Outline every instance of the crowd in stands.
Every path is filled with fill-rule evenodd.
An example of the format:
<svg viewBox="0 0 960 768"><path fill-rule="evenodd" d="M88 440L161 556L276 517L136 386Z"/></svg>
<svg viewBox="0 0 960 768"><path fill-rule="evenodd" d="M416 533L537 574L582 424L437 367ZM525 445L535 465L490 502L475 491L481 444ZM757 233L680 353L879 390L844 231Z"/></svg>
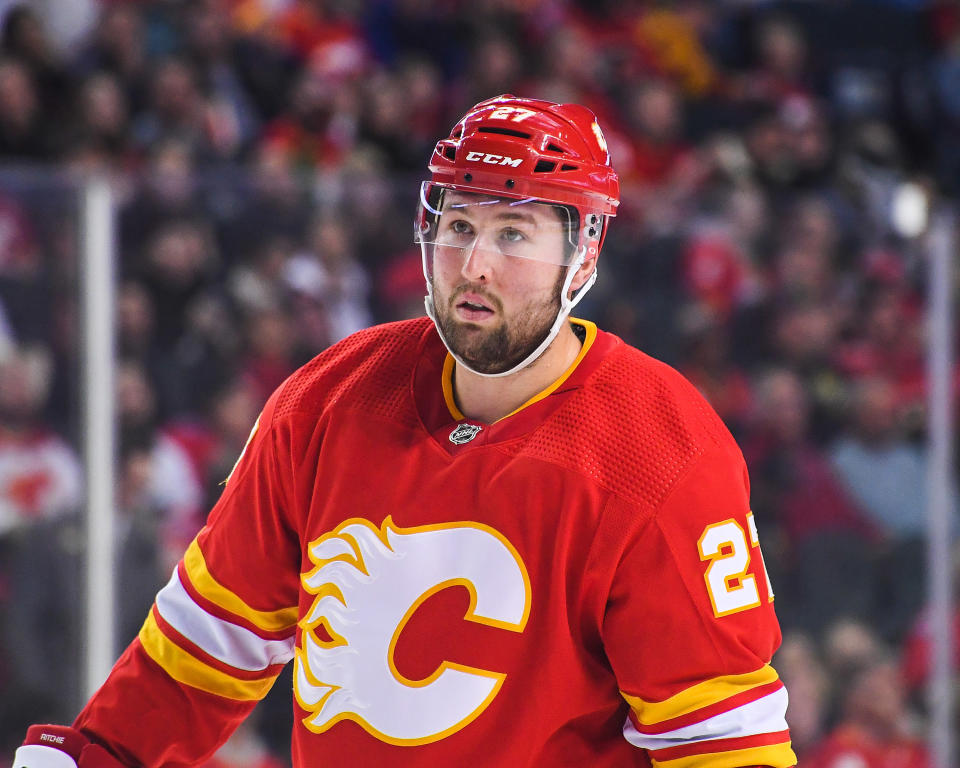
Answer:
<svg viewBox="0 0 960 768"><path fill-rule="evenodd" d="M891 206L907 181L921 186L936 206L954 206L960 190L960 4L954 0L819 1L656 0L65 0L40 4L0 2L0 695L0 753L10 754L30 722L70 722L79 702L83 482L79 452L78 183L92 173L110 177L117 207L116 404L119 442L117 500L120 643L134 637L155 593L204 519L268 395L290 372L332 343L372 323L422 315L424 284L411 226L417 190L434 144L474 102L502 93L587 104L597 113L622 182L622 203L605 242L597 284L578 312L684 372L708 398L740 443L751 473L751 498L785 636L776 664L792 696L787 718L804 768L923 768L929 640L925 616L925 244L896 226ZM219 768L284 765L289 731L289 686L282 683L213 762Z"/></svg>

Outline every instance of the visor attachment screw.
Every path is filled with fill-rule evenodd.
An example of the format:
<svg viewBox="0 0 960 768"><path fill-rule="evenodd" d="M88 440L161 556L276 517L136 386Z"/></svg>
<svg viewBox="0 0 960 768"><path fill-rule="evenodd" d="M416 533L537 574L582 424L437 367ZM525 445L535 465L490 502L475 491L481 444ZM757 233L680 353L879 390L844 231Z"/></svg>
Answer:
<svg viewBox="0 0 960 768"><path fill-rule="evenodd" d="M513 179L510 179L506 180L505 184L507 188L512 188L515 186L515 182Z"/></svg>
<svg viewBox="0 0 960 768"><path fill-rule="evenodd" d="M465 173L464 176L464 181L469 182L473 181L472 180L472 174L470 173Z"/></svg>

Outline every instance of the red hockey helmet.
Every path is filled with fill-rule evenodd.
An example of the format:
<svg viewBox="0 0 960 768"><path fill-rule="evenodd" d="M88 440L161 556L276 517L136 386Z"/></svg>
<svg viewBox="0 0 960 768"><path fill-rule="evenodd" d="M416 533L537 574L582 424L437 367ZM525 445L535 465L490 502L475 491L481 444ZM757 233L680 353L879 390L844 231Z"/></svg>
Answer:
<svg viewBox="0 0 960 768"><path fill-rule="evenodd" d="M542 100L521 98L507 94L481 102L472 108L453 129L449 137L438 142L429 163L433 183L462 190L568 205L577 209L579 222L586 222L589 213L614 217L619 200L619 179L612 166L606 143L594 113L586 107L575 104L558 104ZM603 232L598 233L597 251Z"/></svg>

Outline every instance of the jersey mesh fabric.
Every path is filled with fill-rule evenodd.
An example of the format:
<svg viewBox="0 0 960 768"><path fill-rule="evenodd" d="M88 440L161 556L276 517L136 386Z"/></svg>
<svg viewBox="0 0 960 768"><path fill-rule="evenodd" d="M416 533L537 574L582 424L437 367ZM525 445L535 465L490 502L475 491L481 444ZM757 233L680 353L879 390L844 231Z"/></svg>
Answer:
<svg viewBox="0 0 960 768"><path fill-rule="evenodd" d="M591 385L580 390L540 429L515 451L572 469L593 479L609 491L632 503L649 510L658 507L687 467L702 453L707 442L721 443L725 428L696 395L690 397L691 386L664 365L623 344L614 350L592 378ZM602 435L583 427L588 424L603 424ZM624 388L624 381L639 382L639 386Z"/></svg>
<svg viewBox="0 0 960 768"><path fill-rule="evenodd" d="M403 426L414 426L418 420L410 393L411 372L409 362L413 348L419 344L424 332L433 323L427 318L419 318L364 330L345 339L327 350L302 368L289 379L279 397L275 413L276 420L296 410L307 410L317 413L341 400L346 393L351 393L350 407L363 409L368 414L390 420ZM333 369L336 375L330 375L329 359L335 359L339 362ZM340 374L345 370L350 370L345 376Z"/></svg>

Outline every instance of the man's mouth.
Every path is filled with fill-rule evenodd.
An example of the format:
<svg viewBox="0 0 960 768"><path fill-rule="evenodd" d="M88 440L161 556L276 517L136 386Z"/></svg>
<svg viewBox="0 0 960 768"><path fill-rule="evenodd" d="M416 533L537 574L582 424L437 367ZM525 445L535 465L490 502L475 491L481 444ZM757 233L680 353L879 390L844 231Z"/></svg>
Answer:
<svg viewBox="0 0 960 768"><path fill-rule="evenodd" d="M485 300L474 294L463 296L455 305L458 315L463 319L472 321L483 320L493 315L494 311Z"/></svg>
<svg viewBox="0 0 960 768"><path fill-rule="evenodd" d="M468 309L468 310L492 312L489 307L482 304L467 301L463 301L456 306Z"/></svg>

